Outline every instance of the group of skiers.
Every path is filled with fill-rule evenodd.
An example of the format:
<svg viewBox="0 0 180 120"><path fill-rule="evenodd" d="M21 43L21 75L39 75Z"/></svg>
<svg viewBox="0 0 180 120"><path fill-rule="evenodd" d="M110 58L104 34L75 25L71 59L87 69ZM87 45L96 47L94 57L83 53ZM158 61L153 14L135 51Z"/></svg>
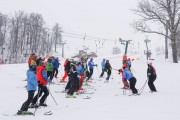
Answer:
<svg viewBox="0 0 180 120"><path fill-rule="evenodd" d="M46 102L45 102L49 94L49 91L47 85L48 83L52 83L53 78L57 79L59 64L60 66L59 59L56 57L51 56L47 58L44 58L38 57L34 54L31 54L28 61L29 68L27 71L27 85L28 97L26 101L23 104L21 108L17 113L19 115L28 113L27 112L28 108L35 108L39 106L47 106ZM65 88L64 92L68 93L67 94L67 98L75 98L74 93L75 92L80 93L81 90L83 90L82 85L85 84L92 79L93 74L94 70L95 69L93 68L98 66L94 62L92 57L88 62L88 57L82 57L79 61L75 61L72 59L66 59L64 63L64 74L59 82L66 82L66 78L68 77L68 81ZM123 65L121 69L118 69L120 75L121 72L122 74L122 80L124 84L124 88L128 88L133 91L131 92L134 94L138 94L138 91L135 86L137 81L135 77L133 75L131 71L131 62L130 58L128 59L124 59L123 61ZM152 92L156 92L156 89L153 83L156 79L156 73L155 69L152 65L152 62L148 62L147 76L149 81L148 82L149 87ZM102 72L99 77L100 78L104 77L104 72L106 72L107 76L105 81L108 82L112 73L112 68L110 63L109 60L103 59L101 63L102 71ZM37 90L37 89L38 86L38 91L34 98L35 91ZM37 102L40 97L39 103L37 103Z"/></svg>
<svg viewBox="0 0 180 120"><path fill-rule="evenodd" d="M81 92L79 91L84 89L82 87L83 83L87 84L87 80L88 82L91 78L92 79L93 72L94 70L94 66L97 66L97 64L94 64L93 59L94 58L90 58L89 62L87 57L83 57L79 60L81 61L74 61L72 58L71 60L67 59L66 60L64 63L64 75L61 80L60 82L65 82L65 78L68 76L69 79L64 91L67 92L67 98L75 98L74 93L75 92Z"/></svg>
<svg viewBox="0 0 180 120"><path fill-rule="evenodd" d="M138 91L135 86L136 85L136 81L137 81L132 72L131 71L131 62L130 58L126 59L123 59L123 67L117 71L119 71L119 74L122 73L122 81L124 86L123 89L131 89L133 94L137 94L137 95L139 94ZM154 81L156 80L157 74L156 76L156 71L152 64L152 62L148 61L147 64L148 66L147 71L148 85L151 91L149 92L157 92L157 91L154 85Z"/></svg>
<svg viewBox="0 0 180 120"><path fill-rule="evenodd" d="M58 72L58 68L60 64L58 58L53 57L53 56L48 58L47 63L46 60L47 59L43 58L39 57L39 59L33 52L28 59L28 64L29 68L27 71L27 86L26 86L28 93L28 97L26 101L23 104L20 109L17 113L18 115L25 114L32 114L31 112L27 112L28 108L35 108L39 106L47 106L46 102L45 104L46 98L47 98L49 94L49 89L48 91L47 84L51 82L52 82L53 77L57 78ZM35 91L37 90L37 89L38 86L38 91L34 98ZM37 102L40 97L39 105ZM43 93L43 97L42 95Z"/></svg>

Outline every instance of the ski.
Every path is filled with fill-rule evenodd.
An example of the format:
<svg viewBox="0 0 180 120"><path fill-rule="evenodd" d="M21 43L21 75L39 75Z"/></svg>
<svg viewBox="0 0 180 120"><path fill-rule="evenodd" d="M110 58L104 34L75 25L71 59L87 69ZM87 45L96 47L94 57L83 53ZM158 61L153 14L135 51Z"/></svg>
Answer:
<svg viewBox="0 0 180 120"><path fill-rule="evenodd" d="M65 91L55 91L55 93L68 93Z"/></svg>
<svg viewBox="0 0 180 120"><path fill-rule="evenodd" d="M33 113L28 111L24 111L24 112L21 113L23 114L18 114L16 113L14 114L2 113L3 116L20 116L33 115Z"/></svg>
<svg viewBox="0 0 180 120"><path fill-rule="evenodd" d="M54 85L66 85L66 83L54 83Z"/></svg>
<svg viewBox="0 0 180 120"><path fill-rule="evenodd" d="M90 99L92 97L89 96L85 96L87 97L83 97L83 99Z"/></svg>
<svg viewBox="0 0 180 120"><path fill-rule="evenodd" d="M11 114L3 113L0 115L7 116L19 116L16 114Z"/></svg>
<svg viewBox="0 0 180 120"><path fill-rule="evenodd" d="M47 111L49 112L45 112L44 115L52 115L52 111Z"/></svg>
<svg viewBox="0 0 180 120"><path fill-rule="evenodd" d="M17 113L13 114L3 113L1 113L1 115L6 116L27 116L32 115L34 114L30 112L26 112L28 113L24 113L19 115ZM43 115L52 115L52 111L47 111L49 112L44 112Z"/></svg>
<svg viewBox="0 0 180 120"><path fill-rule="evenodd" d="M128 96L139 96L141 94L138 93L136 94L131 94Z"/></svg>
<svg viewBox="0 0 180 120"><path fill-rule="evenodd" d="M94 92L82 92L79 94L94 94Z"/></svg>

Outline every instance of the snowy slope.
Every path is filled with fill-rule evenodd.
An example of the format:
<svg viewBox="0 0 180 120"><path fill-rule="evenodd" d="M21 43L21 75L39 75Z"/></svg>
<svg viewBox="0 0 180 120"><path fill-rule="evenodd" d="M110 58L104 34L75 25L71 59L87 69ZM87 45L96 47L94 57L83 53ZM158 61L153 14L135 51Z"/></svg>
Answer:
<svg viewBox="0 0 180 120"><path fill-rule="evenodd" d="M109 83L104 83L104 80L100 81L97 79L101 71L100 64L101 58L93 60L100 65L94 69L94 82L90 84L96 89L92 95L84 94L86 95L80 95L75 99L71 99L65 98L65 93L55 93L55 91L60 91L64 89L64 85L50 85L50 91L53 96L58 103L58 107L55 103L50 95L48 96L47 103L49 106L47 108L43 108L38 109L35 116L5 116L1 115L2 113L13 114L17 112L20 108L22 104L27 98L27 93L24 87L26 85L26 81L23 81L26 77L27 64L22 64L0 65L0 75L1 81L0 88L1 92L0 113L0 120L38 120L111 120L176 120L180 120L180 109L179 111L180 103L180 88L179 86L180 82L180 78L178 75L180 68L180 64L176 64L168 62L162 61L154 61L153 64L155 66L158 76L155 85L158 91L157 93L150 93L147 84L141 96L127 96L131 94L128 90L126 94L127 95L123 95L123 90L119 88L123 86L121 82L121 76L114 70ZM135 60L132 64L133 73L137 80L136 88L140 89L146 81L146 71L147 67L146 62L147 61ZM121 65L121 57L115 56L117 57L108 57L113 68L119 68ZM54 112L51 116L47 116L43 115L43 113L50 110ZM82 99L86 96L91 96L91 99ZM59 72L59 80L63 72L61 68L60 68L61 75ZM91 92L93 89L86 89ZM29 111L34 111L34 109L29 109Z"/></svg>

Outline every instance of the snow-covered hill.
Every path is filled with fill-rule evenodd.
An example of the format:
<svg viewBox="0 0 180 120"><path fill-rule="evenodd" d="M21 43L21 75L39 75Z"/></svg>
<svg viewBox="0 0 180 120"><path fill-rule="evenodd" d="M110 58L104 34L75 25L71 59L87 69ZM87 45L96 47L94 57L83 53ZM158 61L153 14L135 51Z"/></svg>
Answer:
<svg viewBox="0 0 180 120"><path fill-rule="evenodd" d="M104 83L104 79L100 81L97 79L101 71L100 64L102 58L97 58L94 60L99 66L94 69L94 79L91 84L95 90L93 94L76 95L78 97L74 99L66 98L64 93L55 93L55 91L61 91L64 89L64 85L50 85L50 91L53 96L59 105L57 106L49 94L47 101L48 107L44 108L37 109L36 116L5 116L1 113L13 114L17 112L20 108L22 104L27 98L27 93L24 87L26 85L26 81L22 81L26 79L26 71L28 68L28 64L22 64L0 65L0 78L1 82L0 87L1 92L0 109L0 119L3 120L69 120L133 120L180 120L180 113L179 109L180 105L180 78L178 74L180 69L180 64L176 64L168 62L162 61L154 61L153 64L155 66L157 73L157 80L155 81L155 85L158 91L157 93L149 93L149 87L146 85L143 93L139 96L127 96L131 94L128 90L124 96L123 94L123 90L119 88L123 87L121 80L121 76L114 70L109 83ZM132 68L134 75L137 79L136 88L140 89L143 85L147 79L146 74L147 66L146 61L136 60L132 64ZM115 56L117 57L108 57L113 68L120 68L121 64L121 57ZM48 116L43 115L43 113L50 110L54 113L52 115ZM59 78L60 80L63 68L59 68L60 71L58 80ZM86 96L91 96L91 99L82 99ZM91 92L94 89L87 88L87 91ZM34 111L34 109L29 109L29 111ZM53 81L57 82L56 79ZM63 59L61 62L63 63Z"/></svg>

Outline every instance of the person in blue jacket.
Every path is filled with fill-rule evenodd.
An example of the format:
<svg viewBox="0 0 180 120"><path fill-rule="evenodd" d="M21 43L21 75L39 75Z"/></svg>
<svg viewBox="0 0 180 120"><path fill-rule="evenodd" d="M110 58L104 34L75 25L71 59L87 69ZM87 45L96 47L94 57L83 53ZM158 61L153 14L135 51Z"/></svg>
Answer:
<svg viewBox="0 0 180 120"><path fill-rule="evenodd" d="M105 67L106 61L104 58L101 63L102 73L100 74L100 78L102 78L104 74Z"/></svg>
<svg viewBox="0 0 180 120"><path fill-rule="evenodd" d="M57 78L59 65L60 65L59 60L59 58L57 57L53 59L52 58L53 70L53 75L56 79Z"/></svg>
<svg viewBox="0 0 180 120"><path fill-rule="evenodd" d="M33 99L35 91L37 90L38 83L37 82L37 78L35 72L36 69L36 65L30 65L29 69L27 71L27 88L28 96L27 100L23 103L21 108L17 113L18 115L25 114L26 111L27 113L28 109L28 108ZM28 114L34 114L30 112L29 112Z"/></svg>
<svg viewBox="0 0 180 120"><path fill-rule="evenodd" d="M45 106L46 108L47 104L45 102L45 101L47 98L49 94L49 89L48 91L47 84L52 81L48 79L47 74L46 68L47 62L44 61L42 62L41 63L36 69L36 72L38 84L38 92L35 97L34 97L30 106L32 108L40 106ZM37 102L40 97L39 104Z"/></svg>
<svg viewBox="0 0 180 120"><path fill-rule="evenodd" d="M80 77L79 80L79 85L78 90L83 90L82 86L84 78L83 79L84 71L81 61L80 63L79 61L76 66L76 69Z"/></svg>
<svg viewBox="0 0 180 120"><path fill-rule="evenodd" d="M97 66L97 64L94 64L93 59L92 57L88 63L90 73L89 76L88 80L91 79L91 78L93 74L94 65L95 66Z"/></svg>
<svg viewBox="0 0 180 120"><path fill-rule="evenodd" d="M128 58L127 63L128 68L131 72L131 62L130 58Z"/></svg>
<svg viewBox="0 0 180 120"><path fill-rule="evenodd" d="M135 89L136 79L133 75L128 69L128 68L124 66L123 68L124 80L129 80L130 84L130 89L131 89L133 94L138 94L138 92L136 88Z"/></svg>

